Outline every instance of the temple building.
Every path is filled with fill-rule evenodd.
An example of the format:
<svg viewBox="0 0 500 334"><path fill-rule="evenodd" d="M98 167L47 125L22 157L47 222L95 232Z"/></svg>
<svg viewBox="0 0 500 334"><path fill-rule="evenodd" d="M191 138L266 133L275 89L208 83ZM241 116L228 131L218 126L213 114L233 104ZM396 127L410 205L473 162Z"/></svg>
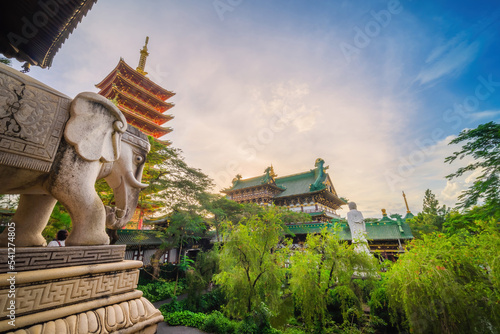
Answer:
<svg viewBox="0 0 500 334"><path fill-rule="evenodd" d="M320 233L322 229L327 228L331 233L336 233L341 240L352 242L352 236L347 221L339 216L336 211L343 205L347 204L345 200L339 197L327 172L328 167L324 167L324 159L316 159L315 168L305 172L281 177L277 176L272 166L267 168L261 176L243 179L238 174L232 182L232 186L221 191L231 200L241 203L255 203L261 205L268 205L272 204L286 207L293 211L307 213L312 217L310 222L291 224L286 224L293 238L293 247L302 247L309 233ZM382 219L369 219L366 223L367 241L371 252L380 258L395 261L401 253L405 252L404 245L414 238L407 220L414 217L409 209L404 192L403 195L407 210L405 218L398 214L388 216L385 209L382 209Z"/></svg>
<svg viewBox="0 0 500 334"><path fill-rule="evenodd" d="M139 64L135 70L130 66L121 58L116 66L96 87L100 89L99 94L115 102L117 106L123 113L126 118L128 123L138 128L145 133L155 138L159 138L172 131L170 127L161 126L175 117L164 113L175 105L165 101L176 94L163 88L146 77L148 73L144 71L147 57L149 55L147 47L149 38L147 37L146 42L140 53L141 54Z"/></svg>
<svg viewBox="0 0 500 334"><path fill-rule="evenodd" d="M315 168L305 172L279 177L274 171L273 166L269 167L265 170L264 175L246 179L242 179L238 174L233 181L232 187L222 190L226 195L228 199L241 203L254 203L262 205L266 205L273 204L279 206L284 206L293 211L308 213L315 222L328 222L332 219L336 218L340 218L335 211L347 203L343 199L339 198L329 175L326 171L328 166L324 167L325 163L323 159L318 158L315 163Z"/></svg>

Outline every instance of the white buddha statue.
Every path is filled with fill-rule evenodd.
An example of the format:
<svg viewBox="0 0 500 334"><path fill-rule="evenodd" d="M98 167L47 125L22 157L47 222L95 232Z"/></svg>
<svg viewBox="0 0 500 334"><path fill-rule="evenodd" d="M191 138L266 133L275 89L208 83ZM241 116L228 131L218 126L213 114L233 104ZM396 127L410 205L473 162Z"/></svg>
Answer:
<svg viewBox="0 0 500 334"><path fill-rule="evenodd" d="M348 223L351 233L352 239L352 243L355 244L355 250L359 252L364 252L369 253L369 250L367 246L366 233L366 227L363 216L361 212L357 210L357 204L351 201L348 205L350 210L347 214L347 219Z"/></svg>

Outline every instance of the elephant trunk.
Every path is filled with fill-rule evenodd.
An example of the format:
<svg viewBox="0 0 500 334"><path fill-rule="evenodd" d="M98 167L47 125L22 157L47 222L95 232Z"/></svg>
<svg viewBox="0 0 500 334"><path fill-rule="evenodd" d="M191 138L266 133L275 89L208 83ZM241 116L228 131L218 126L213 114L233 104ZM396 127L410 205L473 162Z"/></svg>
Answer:
<svg viewBox="0 0 500 334"><path fill-rule="evenodd" d="M140 191L148 185L137 181L133 174L131 172L122 176L120 184L118 187L113 188L115 199L116 207L112 207L106 206L106 227L113 230L119 229L125 226L134 214L138 201Z"/></svg>

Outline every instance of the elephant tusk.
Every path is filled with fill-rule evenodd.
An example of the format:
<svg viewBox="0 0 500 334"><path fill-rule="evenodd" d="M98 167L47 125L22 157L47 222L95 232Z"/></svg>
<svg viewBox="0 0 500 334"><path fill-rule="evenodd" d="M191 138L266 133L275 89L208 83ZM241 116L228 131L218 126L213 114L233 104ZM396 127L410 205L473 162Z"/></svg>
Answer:
<svg viewBox="0 0 500 334"><path fill-rule="evenodd" d="M142 189L147 187L149 185L147 184L142 183L138 181L137 181L132 172L128 172L125 177L126 177L126 180L129 185L135 188L139 188Z"/></svg>

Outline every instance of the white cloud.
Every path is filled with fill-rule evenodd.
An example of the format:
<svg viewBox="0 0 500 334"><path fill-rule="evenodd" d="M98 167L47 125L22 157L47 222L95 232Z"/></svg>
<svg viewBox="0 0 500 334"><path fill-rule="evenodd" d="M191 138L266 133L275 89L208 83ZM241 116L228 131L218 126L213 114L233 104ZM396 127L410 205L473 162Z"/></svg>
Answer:
<svg viewBox="0 0 500 334"><path fill-rule="evenodd" d="M497 118L499 115L500 117L500 110L487 110L483 111L472 113L468 115L471 119L472 121L476 121L489 120Z"/></svg>
<svg viewBox="0 0 500 334"><path fill-rule="evenodd" d="M434 49L426 60L426 63L423 68L417 76L415 80L420 82L420 84L425 84L436 80L447 75L459 73L476 58L481 43L476 41L472 42L467 41L462 35L455 37L444 45L439 46Z"/></svg>

